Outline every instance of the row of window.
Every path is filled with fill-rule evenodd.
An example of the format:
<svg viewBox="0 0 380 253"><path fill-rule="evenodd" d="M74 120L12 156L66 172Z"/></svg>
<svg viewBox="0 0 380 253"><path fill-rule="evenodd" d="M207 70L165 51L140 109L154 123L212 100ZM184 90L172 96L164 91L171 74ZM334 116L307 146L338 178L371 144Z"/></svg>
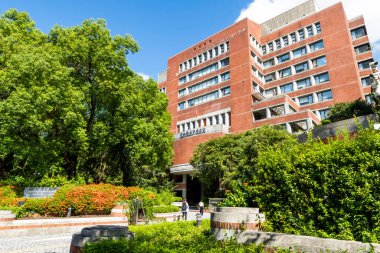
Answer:
<svg viewBox="0 0 380 253"><path fill-rule="evenodd" d="M332 91L330 90L327 90L319 92L310 94L304 96L298 97L298 103L301 107L302 106L314 103L315 102L321 102L323 101L332 99ZM316 94L316 97L313 95Z"/></svg>
<svg viewBox="0 0 380 253"><path fill-rule="evenodd" d="M224 73L214 77L201 82L188 87L183 89L179 90L178 94L179 96L180 97L202 90L215 85L222 82L226 81L230 79L230 72L225 72L227 73Z"/></svg>
<svg viewBox="0 0 380 253"><path fill-rule="evenodd" d="M179 133L190 130L195 129L202 127L221 124L225 125L230 126L230 112L224 112L226 113L221 113L213 115L212 115L195 120L191 120L177 125L177 133Z"/></svg>
<svg viewBox="0 0 380 253"><path fill-rule="evenodd" d="M229 51L229 42L227 41L201 54L180 64L179 67L179 71L182 72L198 65L211 59L216 57L217 56Z"/></svg>
<svg viewBox="0 0 380 253"><path fill-rule="evenodd" d="M301 56L305 55L309 52L310 53L320 50L324 48L324 45L323 40L319 40L321 41L314 42L308 45L303 46L294 50L288 52L276 57L267 60L263 62L263 68L268 68L273 66L277 64L281 64L282 63Z"/></svg>
<svg viewBox="0 0 380 253"><path fill-rule="evenodd" d="M189 100L178 103L178 110L182 110L190 107L205 103L216 99L220 97L226 96L230 94L230 87L228 86L229 87L225 87L219 90L214 91L198 97L190 99Z"/></svg>
<svg viewBox="0 0 380 253"><path fill-rule="evenodd" d="M356 29L351 30L351 36L353 40L355 40L359 38L363 37L367 35L367 32L365 26L361 26L363 27L354 28Z"/></svg>
<svg viewBox="0 0 380 253"><path fill-rule="evenodd" d="M229 65L229 58L225 58L215 63L205 67L201 69L179 78L179 84L181 85L185 83L201 77L217 70L221 68L225 67Z"/></svg>
<svg viewBox="0 0 380 253"><path fill-rule="evenodd" d="M259 45L261 47L259 51L264 55L271 52L278 50L284 47L288 46L297 42L321 33L321 27L319 22L317 22L317 23L309 25L309 26L302 28L297 31L291 33L261 46L253 36L251 36L251 43L256 49Z"/></svg>
<svg viewBox="0 0 380 253"><path fill-rule="evenodd" d="M316 58L302 62L298 64L276 71L264 76L264 79L265 83L270 83L268 82L274 81L280 78L284 78L292 75L297 74L310 69L319 67L327 65L327 61L325 56L321 56Z"/></svg>

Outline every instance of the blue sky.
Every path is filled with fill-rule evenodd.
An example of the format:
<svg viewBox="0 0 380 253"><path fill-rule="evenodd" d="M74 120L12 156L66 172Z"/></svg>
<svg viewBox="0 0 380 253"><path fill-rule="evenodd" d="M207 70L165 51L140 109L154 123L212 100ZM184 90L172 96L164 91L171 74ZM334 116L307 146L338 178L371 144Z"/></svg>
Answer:
<svg viewBox="0 0 380 253"><path fill-rule="evenodd" d="M157 73L163 71L166 67L168 58L203 39L234 23L243 8L247 7L251 0L123 0L40 0L0 0L0 9L1 13L10 8L15 8L20 11L25 11L29 13L39 29L46 33L55 25L68 26L79 25L84 19L93 18L101 18L106 19L108 27L113 35L120 34L131 34L139 43L141 50L134 55L128 56L129 64L134 71L148 75L156 79Z"/></svg>

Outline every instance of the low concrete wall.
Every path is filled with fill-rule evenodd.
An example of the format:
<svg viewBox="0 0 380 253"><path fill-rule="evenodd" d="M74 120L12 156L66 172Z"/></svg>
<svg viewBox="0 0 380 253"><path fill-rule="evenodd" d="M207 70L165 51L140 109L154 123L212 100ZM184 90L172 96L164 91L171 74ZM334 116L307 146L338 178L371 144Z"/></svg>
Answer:
<svg viewBox="0 0 380 253"><path fill-rule="evenodd" d="M350 253L367 252L371 248L369 243L365 243L354 241L347 241L343 240L329 239L306 236L293 235L277 233L266 232L256 231L244 231L237 236L238 243L254 243L257 245L263 244L266 248L275 247L280 247L286 249L291 249L295 251L309 253L320 253L343 252ZM380 252L380 244L371 244L374 248L374 252Z"/></svg>

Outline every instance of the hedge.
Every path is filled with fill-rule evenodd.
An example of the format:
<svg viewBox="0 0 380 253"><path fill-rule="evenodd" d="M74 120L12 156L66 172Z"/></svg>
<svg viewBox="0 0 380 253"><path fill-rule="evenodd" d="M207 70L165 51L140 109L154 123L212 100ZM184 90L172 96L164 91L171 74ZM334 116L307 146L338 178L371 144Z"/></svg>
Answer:
<svg viewBox="0 0 380 253"><path fill-rule="evenodd" d="M153 212L156 213L162 213L179 212L180 210L180 208L178 206L170 205L163 205L159 206L153 206Z"/></svg>

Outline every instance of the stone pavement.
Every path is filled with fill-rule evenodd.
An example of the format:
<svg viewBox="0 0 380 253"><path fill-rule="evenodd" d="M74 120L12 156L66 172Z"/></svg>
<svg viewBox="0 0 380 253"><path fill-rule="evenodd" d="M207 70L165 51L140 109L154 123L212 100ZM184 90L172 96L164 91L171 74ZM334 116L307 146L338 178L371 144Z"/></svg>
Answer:
<svg viewBox="0 0 380 253"><path fill-rule="evenodd" d="M69 253L69 249L73 232L53 232L49 234L41 235L37 235L35 229L29 229L28 233L23 233L19 235L9 236L6 237L2 236L0 238L0 253ZM198 212L192 211L188 213L188 220L195 220ZM203 219L210 219L210 214L208 213L204 213ZM81 231L79 229L77 232ZM27 236L24 234L28 234Z"/></svg>

